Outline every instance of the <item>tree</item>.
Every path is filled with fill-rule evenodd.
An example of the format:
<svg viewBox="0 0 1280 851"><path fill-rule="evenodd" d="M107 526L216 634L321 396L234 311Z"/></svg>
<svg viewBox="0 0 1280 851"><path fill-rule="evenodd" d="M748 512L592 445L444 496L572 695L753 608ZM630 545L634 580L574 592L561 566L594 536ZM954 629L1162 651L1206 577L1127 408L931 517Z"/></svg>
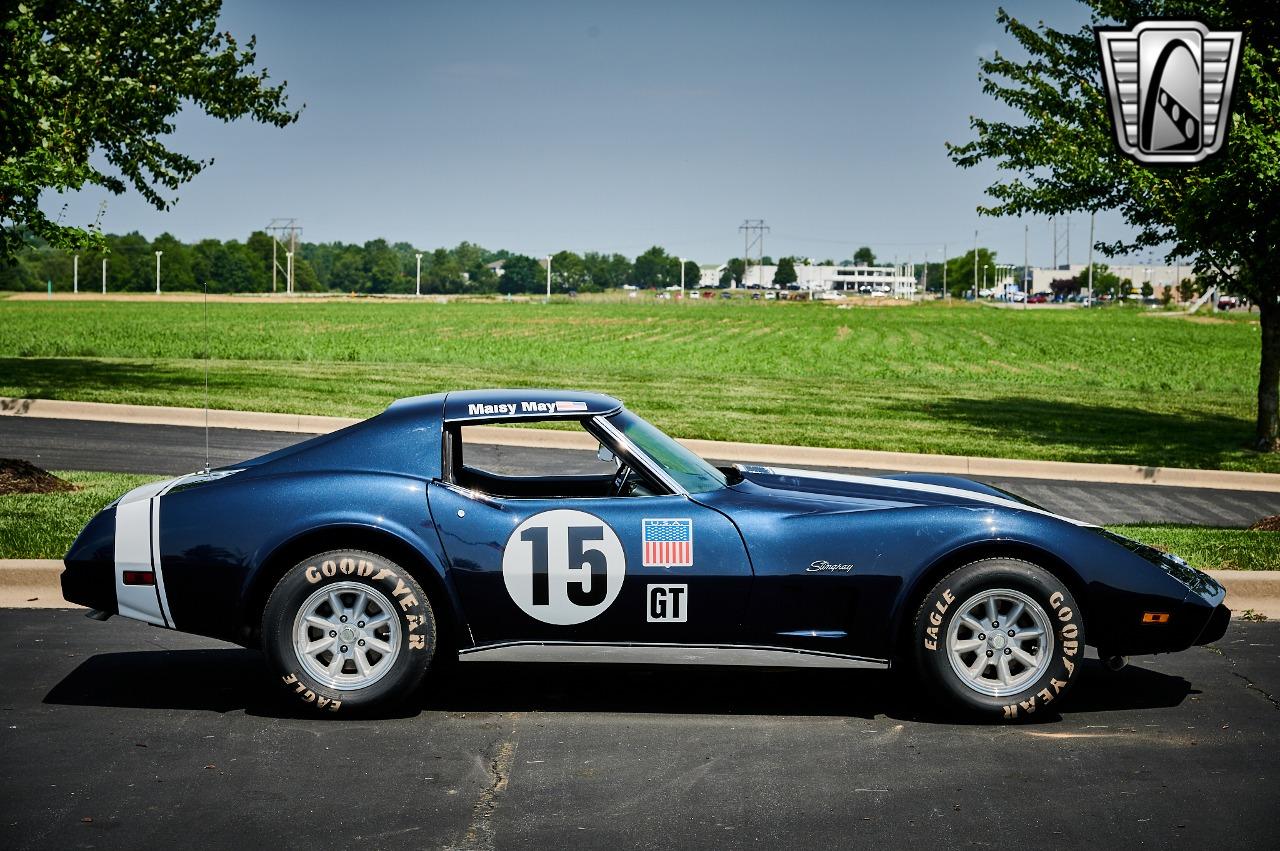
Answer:
<svg viewBox="0 0 1280 851"><path fill-rule="evenodd" d="M721 287L742 287L745 265L743 258L733 258L727 261L719 282Z"/></svg>
<svg viewBox="0 0 1280 851"><path fill-rule="evenodd" d="M569 251L561 251L552 256L552 276L553 290L562 292L571 290L576 291L583 290L590 286L591 280L583 259L573 252Z"/></svg>
<svg viewBox="0 0 1280 851"><path fill-rule="evenodd" d="M1195 296L1195 292L1194 279L1190 278L1183 278L1177 285L1178 296L1181 302L1191 302Z"/></svg>
<svg viewBox="0 0 1280 851"><path fill-rule="evenodd" d="M658 246L654 246L636 258L633 268L630 283L635 286L662 289L679 283L679 260L667 254L665 250Z"/></svg>
<svg viewBox="0 0 1280 851"><path fill-rule="evenodd" d="M947 287L953 297L961 297L973 293L976 280L980 289L983 276L983 266L995 268L995 253L984 247L977 248L976 275L975 279L975 252L971 250L959 257L947 260Z"/></svg>
<svg viewBox="0 0 1280 851"><path fill-rule="evenodd" d="M614 289L619 288L626 284L631 274L632 264L625 256L616 253L608 255L588 251L583 257L583 261L592 283L592 287L596 289Z"/></svg>
<svg viewBox="0 0 1280 851"><path fill-rule="evenodd" d="M1151 297L1154 293L1154 289L1150 281L1144 281L1141 287L1141 293L1144 298Z"/></svg>
<svg viewBox="0 0 1280 851"><path fill-rule="evenodd" d="M683 271L685 287L689 289L697 288L700 282L701 270L698 264L691 260L686 260L683 265Z"/></svg>
<svg viewBox="0 0 1280 851"><path fill-rule="evenodd" d="M793 258L789 257L784 257L779 260L778 265L773 278L773 283L778 286L785 286L797 282L797 275Z"/></svg>
<svg viewBox="0 0 1280 851"><path fill-rule="evenodd" d="M0 197L0 260L12 257L30 232L56 248L79 249L103 244L96 222L81 228L47 218L38 205L45 191L66 192L94 185L122 195L130 185L157 209L167 209L171 202L162 193L171 193L212 162L193 159L166 147L178 111L193 107L225 122L250 115L254 120L284 127L299 117L286 108L285 85L269 86L267 72L256 68L255 40L251 36L242 50L231 34L217 29L222 0L27 0L22 4L6 3L4 28L0 41Z"/></svg>
<svg viewBox="0 0 1280 851"><path fill-rule="evenodd" d="M876 259L871 247L864 246L857 249L854 253L852 259L854 265L865 266L872 266L876 265Z"/></svg>
<svg viewBox="0 0 1280 851"><path fill-rule="evenodd" d="M1026 123L972 118L973 141L947 147L954 162L965 168L989 161L1018 176L988 188L993 203L978 210L986 215L1061 215L1071 211L1119 210L1134 232L1132 239L1097 245L1107 255L1166 246L1166 259L1191 258L1197 279L1226 285L1260 305L1261 346L1254 445L1261 452L1280 448L1280 277L1274 274L1280 259L1274 224L1280 211L1280 35L1280 18L1268 0L1206 0L1194 3L1169 0L1085 0L1097 19L1131 26L1146 17L1193 17L1213 29L1246 30L1226 147L1214 157L1194 166L1148 167L1126 158L1115 144L1102 83L1095 35L1087 23L1072 32L1025 24L1001 10L996 18L1029 57L1021 62L998 53L979 61L984 91L1026 117Z"/></svg>
<svg viewBox="0 0 1280 851"><path fill-rule="evenodd" d="M499 291L506 294L541 292L545 286L545 270L534 258L522 255L513 255L505 259L503 274L499 280Z"/></svg>

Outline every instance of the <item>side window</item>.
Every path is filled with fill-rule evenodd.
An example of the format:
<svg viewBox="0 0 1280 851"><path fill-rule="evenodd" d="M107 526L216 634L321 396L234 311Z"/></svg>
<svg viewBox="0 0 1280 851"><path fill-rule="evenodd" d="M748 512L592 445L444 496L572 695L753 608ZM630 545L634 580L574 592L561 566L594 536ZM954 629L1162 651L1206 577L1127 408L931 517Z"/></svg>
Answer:
<svg viewBox="0 0 1280 851"><path fill-rule="evenodd" d="M493 444L489 426L456 426L450 429L448 469L451 481L459 486L492 496L512 499L593 498L647 495L658 492L632 472L619 482L619 463L607 451L602 453L597 440L578 424L580 429L574 433L580 448L554 449Z"/></svg>

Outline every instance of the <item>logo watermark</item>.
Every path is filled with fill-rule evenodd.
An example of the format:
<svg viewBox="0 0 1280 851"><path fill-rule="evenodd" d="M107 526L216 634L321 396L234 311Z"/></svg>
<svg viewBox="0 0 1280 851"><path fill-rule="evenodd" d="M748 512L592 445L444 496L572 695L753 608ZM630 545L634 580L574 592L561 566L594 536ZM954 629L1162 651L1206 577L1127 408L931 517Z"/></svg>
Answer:
<svg viewBox="0 0 1280 851"><path fill-rule="evenodd" d="M1151 20L1139 23L1131 29L1100 27L1095 29L1102 60L1102 67L1116 140L1121 150L1141 163L1152 164L1195 164L1220 151L1225 141L1232 93L1238 69L1242 44L1241 31L1212 32L1198 21Z"/></svg>

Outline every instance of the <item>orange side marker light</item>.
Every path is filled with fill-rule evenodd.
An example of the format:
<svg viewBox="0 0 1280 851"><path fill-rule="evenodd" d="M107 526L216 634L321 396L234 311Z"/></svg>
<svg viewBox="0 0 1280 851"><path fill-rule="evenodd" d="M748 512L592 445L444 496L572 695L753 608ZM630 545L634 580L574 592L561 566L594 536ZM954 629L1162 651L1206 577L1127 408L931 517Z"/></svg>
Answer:
<svg viewBox="0 0 1280 851"><path fill-rule="evenodd" d="M1164 624L1169 622L1170 618L1170 613L1149 612L1145 612L1142 617L1142 623L1147 624Z"/></svg>

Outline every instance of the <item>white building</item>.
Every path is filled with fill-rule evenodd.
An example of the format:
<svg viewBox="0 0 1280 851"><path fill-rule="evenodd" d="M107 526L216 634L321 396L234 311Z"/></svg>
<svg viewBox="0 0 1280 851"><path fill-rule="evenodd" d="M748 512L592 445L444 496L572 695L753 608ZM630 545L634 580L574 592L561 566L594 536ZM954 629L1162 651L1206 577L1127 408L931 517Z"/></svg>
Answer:
<svg viewBox="0 0 1280 851"><path fill-rule="evenodd" d="M1096 261L1098 266L1106 265L1109 273L1117 275L1122 280L1127 279L1131 281L1135 292L1140 292L1144 282L1150 282L1157 295L1163 288L1172 286L1176 292L1179 283L1183 280L1195 278L1191 265L1162 266L1139 264L1126 264L1118 265L1108 264L1103 261ZM1087 269L1087 264L1072 264L1053 268L1031 267L1031 292L1049 292L1053 281L1075 277Z"/></svg>
<svg viewBox="0 0 1280 851"><path fill-rule="evenodd" d="M895 298L914 298L919 291L917 281L905 264L900 266L841 266L796 264L795 269L797 278L796 285L802 290L846 292L867 295L891 296ZM778 267L774 265L748 267L743 284L747 287L777 288L773 280Z"/></svg>
<svg viewBox="0 0 1280 851"><path fill-rule="evenodd" d="M720 278L727 266L726 264L704 264L699 266L699 278L697 286L701 288L712 287L718 287L720 282Z"/></svg>

